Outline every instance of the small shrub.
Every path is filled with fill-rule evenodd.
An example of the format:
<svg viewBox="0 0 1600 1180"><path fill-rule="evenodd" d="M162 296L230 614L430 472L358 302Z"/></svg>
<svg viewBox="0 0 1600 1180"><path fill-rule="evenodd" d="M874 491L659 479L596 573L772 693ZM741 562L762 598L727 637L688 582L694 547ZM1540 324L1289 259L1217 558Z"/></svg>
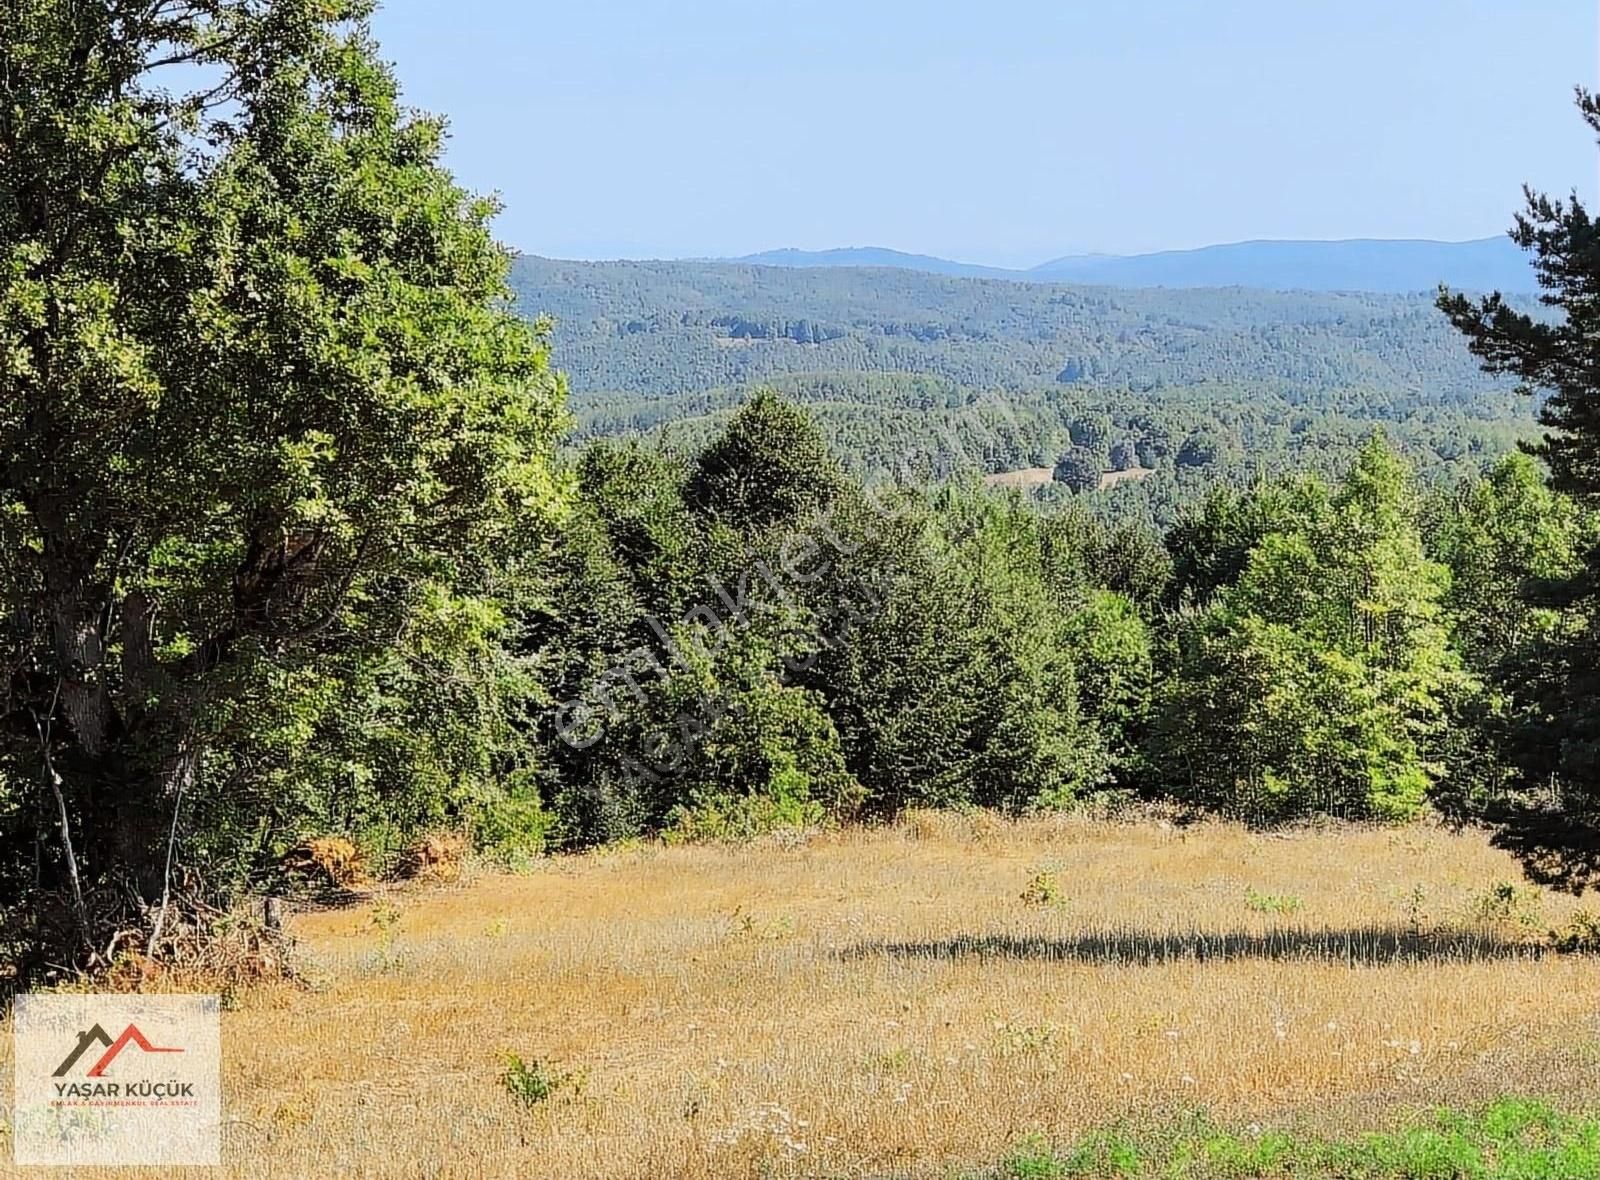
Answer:
<svg viewBox="0 0 1600 1180"><path fill-rule="evenodd" d="M1290 894L1277 895L1260 893L1253 888L1247 888L1245 901L1247 908L1256 913L1285 916L1295 913L1301 908L1302 900L1297 896Z"/></svg>
<svg viewBox="0 0 1600 1180"><path fill-rule="evenodd" d="M475 834L478 847L487 858L513 869L525 867L546 851L555 817L545 809L536 796L512 795L487 805L476 817Z"/></svg>
<svg viewBox="0 0 1600 1180"><path fill-rule="evenodd" d="M1113 1132L1103 1132L1089 1136L1077 1144L1065 1162L1065 1175L1081 1176L1130 1177L1139 1175L1144 1167L1144 1159L1138 1147L1123 1135Z"/></svg>
<svg viewBox="0 0 1600 1180"><path fill-rule="evenodd" d="M353 842L343 836L327 836L308 839L291 851L285 859L285 869L295 875L320 878L328 885L337 888L349 888L361 883L366 877L364 859Z"/></svg>
<svg viewBox="0 0 1600 1180"><path fill-rule="evenodd" d="M467 840L462 834L453 832L434 832L424 836L408 848L401 859L400 869L402 875L413 879L442 884L452 883L460 879L467 852Z"/></svg>
<svg viewBox="0 0 1600 1180"><path fill-rule="evenodd" d="M1499 882L1469 900L1467 911L1468 920L1479 924L1498 926L1514 926L1530 932L1541 925L1542 895L1538 889L1520 887L1511 882Z"/></svg>
<svg viewBox="0 0 1600 1180"><path fill-rule="evenodd" d="M898 829L906 838L917 841L925 841L949 838L953 817L951 812L928 808L908 808L899 815L897 822Z"/></svg>
<svg viewBox="0 0 1600 1180"><path fill-rule="evenodd" d="M582 1082L581 1075L571 1072L561 1072L538 1060L526 1060L517 1054L508 1052L505 1056L506 1066L501 1076L501 1085L514 1101L528 1110L546 1101L564 1089L579 1090Z"/></svg>
<svg viewBox="0 0 1600 1180"><path fill-rule="evenodd" d="M1040 1136L1031 1136L1018 1145L1002 1165L1002 1175L1008 1180L1058 1180L1068 1175L1068 1166Z"/></svg>
<svg viewBox="0 0 1600 1180"><path fill-rule="evenodd" d="M1054 872L1046 870L1035 871L1019 899L1029 906L1059 908L1068 904L1065 892Z"/></svg>
<svg viewBox="0 0 1600 1180"><path fill-rule="evenodd" d="M669 825L663 836L667 843L743 842L779 831L815 828L823 824L827 814L820 803L791 795L719 795L702 797L694 806L679 806L669 817Z"/></svg>
<svg viewBox="0 0 1600 1180"><path fill-rule="evenodd" d="M1004 1020L996 1020L994 1024L997 1046L1002 1053L1008 1055L1042 1054L1056 1044L1060 1037L1060 1027L1052 1023L1027 1024Z"/></svg>
<svg viewBox="0 0 1600 1180"><path fill-rule="evenodd" d="M1586 910L1576 912L1563 929L1550 931L1550 940L1555 949L1564 953L1580 953L1587 954L1600 953L1600 917Z"/></svg>
<svg viewBox="0 0 1600 1180"><path fill-rule="evenodd" d="M735 908L729 916L732 936L769 941L781 941L795 935L796 927L794 920L785 914L766 921L761 921L753 914L746 912L740 906Z"/></svg>
<svg viewBox="0 0 1600 1180"><path fill-rule="evenodd" d="M1420 935L1428 920L1428 915L1425 905L1427 895L1425 886L1419 883L1405 896L1404 905L1407 925L1414 938Z"/></svg>
<svg viewBox="0 0 1600 1180"><path fill-rule="evenodd" d="M381 901L373 906L369 916L369 923L378 934L378 946L373 958L373 966L380 971L392 970L402 962L402 957L396 950L395 946L399 924L402 914L400 908L390 901Z"/></svg>

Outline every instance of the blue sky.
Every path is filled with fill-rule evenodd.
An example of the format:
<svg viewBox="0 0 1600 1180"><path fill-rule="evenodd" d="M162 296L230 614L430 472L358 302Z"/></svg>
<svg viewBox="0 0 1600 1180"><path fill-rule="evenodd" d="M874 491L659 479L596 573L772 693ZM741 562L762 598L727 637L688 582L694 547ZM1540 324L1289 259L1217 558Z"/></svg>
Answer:
<svg viewBox="0 0 1600 1180"><path fill-rule="evenodd" d="M983 3L889 0L582 0L558 5L507 0L389 0L375 22L385 55L397 64L409 103L450 116L450 163L469 187L502 195L501 238L527 252L578 258L732 255L770 248L879 245L1001 265L1027 265L1073 251L1139 252L1253 238L1483 237L1506 228L1525 180L1560 193L1595 188L1596 150L1570 103L1574 83L1595 84L1600 41L1595 0L987 0Z"/></svg>

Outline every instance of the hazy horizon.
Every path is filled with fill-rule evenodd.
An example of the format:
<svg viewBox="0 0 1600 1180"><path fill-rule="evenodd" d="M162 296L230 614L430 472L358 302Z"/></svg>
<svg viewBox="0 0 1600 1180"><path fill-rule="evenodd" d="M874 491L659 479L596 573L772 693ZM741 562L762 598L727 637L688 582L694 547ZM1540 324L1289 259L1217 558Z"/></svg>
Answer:
<svg viewBox="0 0 1600 1180"><path fill-rule="evenodd" d="M911 257L927 257L965 265L1025 271L1060 259L1078 257L1134 257L1152 254L1176 254L1212 249L1260 244L1313 244L1383 243L1394 244L1417 243L1436 245L1469 245L1508 236L1501 232L1465 238L1355 236L1334 238L1248 238L1147 251L1120 252L1105 250L1065 251L1032 260L1004 263L980 257L954 257L923 249L894 247L874 242L840 243L831 246L803 247L783 243L735 254L615 255L586 257L554 255L520 248L509 242L517 253L560 261L606 262L611 261L667 262L684 261L737 261L793 251L802 254L824 254L839 252L882 250Z"/></svg>

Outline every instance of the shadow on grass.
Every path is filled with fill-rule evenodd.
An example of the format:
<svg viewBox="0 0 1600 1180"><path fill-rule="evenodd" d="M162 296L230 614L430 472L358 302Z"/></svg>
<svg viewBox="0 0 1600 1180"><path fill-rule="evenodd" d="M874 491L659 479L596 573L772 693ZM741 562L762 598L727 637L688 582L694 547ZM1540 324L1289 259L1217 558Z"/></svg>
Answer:
<svg viewBox="0 0 1600 1180"><path fill-rule="evenodd" d="M1547 946L1503 939L1490 933L1469 930L1417 931L1403 928L1365 927L1348 929L1312 930L1154 932L1134 928L1087 932L1065 938L1003 934L962 934L935 940L862 942L839 950L839 957L848 960L879 958L940 961L979 960L1028 960L1144 966L1186 962L1224 962L1244 960L1303 961L1368 966L1402 963L1461 963L1538 958L1553 953Z"/></svg>

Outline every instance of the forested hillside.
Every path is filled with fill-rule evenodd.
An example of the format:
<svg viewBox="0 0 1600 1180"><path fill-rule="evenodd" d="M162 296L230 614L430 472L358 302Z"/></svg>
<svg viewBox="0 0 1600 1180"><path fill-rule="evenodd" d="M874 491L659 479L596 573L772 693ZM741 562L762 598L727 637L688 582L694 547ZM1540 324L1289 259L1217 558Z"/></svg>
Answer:
<svg viewBox="0 0 1600 1180"><path fill-rule="evenodd" d="M695 262L564 262L524 256L516 259L512 279L523 312L556 318L556 360L580 395L610 392L669 395L764 380L785 373L850 371L927 373L977 388L1016 389L1054 382L1141 389L1212 382L1258 384L1304 404L1332 391L1384 389L1389 397L1411 394L1444 404L1465 404L1497 384L1484 377L1427 297L1227 290L1141 290L1039 286L884 269L795 269Z"/></svg>
<svg viewBox="0 0 1600 1180"><path fill-rule="evenodd" d="M932 480L1054 465L1071 451L1102 473L1143 465L1156 474L1107 498L1113 508L1162 522L1209 482L1306 469L1330 474L1348 465L1374 422L1386 423L1397 446L1430 481L1456 479L1533 434L1534 405L1482 371L1427 297L1228 290L1112 290L948 277L891 269L794 269L711 263L579 263L520 257L511 276L523 313L552 315L554 358L569 373L579 438L653 433L691 449L706 439L754 386L768 386L807 406L846 467L867 479Z"/></svg>

